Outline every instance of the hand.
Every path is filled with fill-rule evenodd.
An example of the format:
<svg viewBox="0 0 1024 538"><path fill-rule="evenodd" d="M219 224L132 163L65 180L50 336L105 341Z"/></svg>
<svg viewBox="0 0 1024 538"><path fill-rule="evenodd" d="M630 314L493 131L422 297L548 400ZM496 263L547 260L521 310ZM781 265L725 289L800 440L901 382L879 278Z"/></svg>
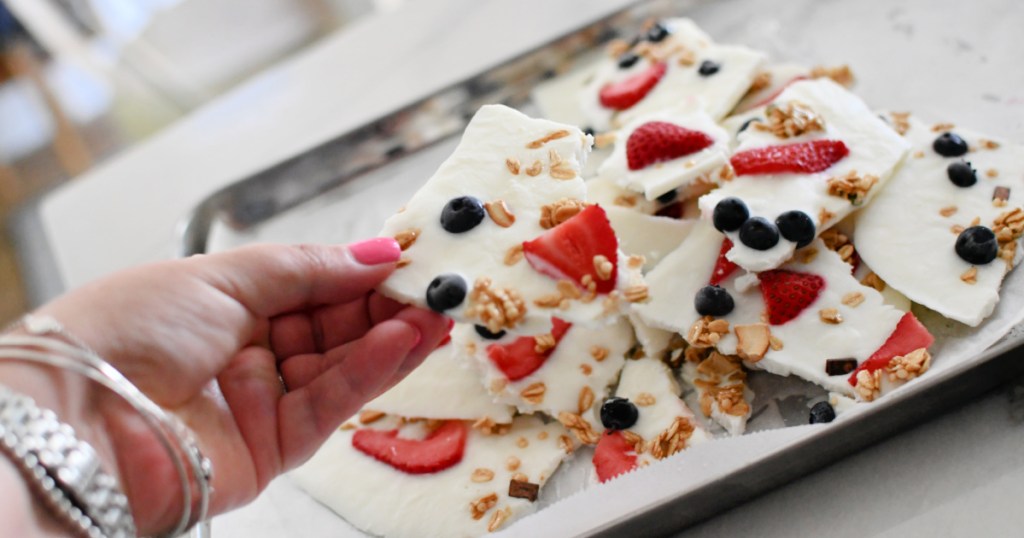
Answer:
<svg viewBox="0 0 1024 538"><path fill-rule="evenodd" d="M392 239L379 239L348 246L255 246L224 253L164 262L129 270L85 286L41 308L39 314L50 315L119 370L155 402L175 414L194 430L200 446L214 465L212 514L252 500L275 476L302 463L345 420L365 403L400 380L431 352L449 329L449 321L439 314L402 305L371 291L394 270L400 251ZM97 386L98 407L141 533L169 530L181 514L180 489L168 456L135 412Z"/></svg>

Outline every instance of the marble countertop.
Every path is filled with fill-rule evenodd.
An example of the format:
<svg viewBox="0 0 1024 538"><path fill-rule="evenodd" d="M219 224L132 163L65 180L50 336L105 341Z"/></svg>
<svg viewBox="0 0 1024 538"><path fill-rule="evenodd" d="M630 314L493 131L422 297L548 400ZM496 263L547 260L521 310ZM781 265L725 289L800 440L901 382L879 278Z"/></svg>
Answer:
<svg viewBox="0 0 1024 538"><path fill-rule="evenodd" d="M400 9L359 22L223 96L150 139L46 197L38 206L43 235L53 254L54 271L64 287L73 287L122 267L173 256L180 219L205 196L223 186L431 92L631 3L625 0L554 2L542 0L426 0L404 3ZM851 0L725 0L717 2L684 1L679 3L714 35L743 35L747 44L814 63L848 62L858 71L872 73L857 90L871 104L950 118L1016 141L1024 141L1024 40L1018 26L1024 18L1024 5L1010 0L980 2ZM1024 491L1024 384L1014 381L974 402L681 533L686 536L760 535L897 536L1019 535L1024 513L1016 508ZM247 537L295 535L274 512L275 495L286 494L273 488L253 505L215 520L215 535ZM810 41L798 28L811 27L830 36L827 40ZM747 11L772 11L771 19L751 20ZM959 105L949 112L935 102Z"/></svg>

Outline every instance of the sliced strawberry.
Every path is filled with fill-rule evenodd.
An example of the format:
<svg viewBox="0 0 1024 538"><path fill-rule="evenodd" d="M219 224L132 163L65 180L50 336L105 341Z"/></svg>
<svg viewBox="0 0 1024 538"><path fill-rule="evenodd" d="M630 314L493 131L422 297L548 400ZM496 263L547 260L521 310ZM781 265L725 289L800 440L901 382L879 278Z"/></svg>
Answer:
<svg viewBox="0 0 1024 538"><path fill-rule="evenodd" d="M758 273L762 295L766 304L770 325L782 325L795 318L818 298L821 291L825 286L825 280L820 276L812 274L779 269Z"/></svg>
<svg viewBox="0 0 1024 538"><path fill-rule="evenodd" d="M608 293L614 289L617 275L617 256L618 242L604 210L596 205L591 205L568 220L556 226L534 240L523 243L524 254L530 265L539 272L557 280L569 279L584 288L583 279L588 274L594 281L597 293ZM612 264L612 270L602 278L598 275L594 260L599 254Z"/></svg>
<svg viewBox="0 0 1024 538"><path fill-rule="evenodd" d="M660 62L652 65L644 70L618 82L608 84L599 91L599 100L603 107L618 110L629 109L646 96L663 77L667 69L667 64Z"/></svg>
<svg viewBox="0 0 1024 538"><path fill-rule="evenodd" d="M709 282L710 285L718 285L732 274L738 267L737 265L726 258L727 252L731 250L733 246L733 242L729 238L725 238L723 242L717 259Z"/></svg>
<svg viewBox="0 0 1024 538"><path fill-rule="evenodd" d="M632 470L636 467L637 455L633 446L628 443L620 431L606 431L597 444L592 459L599 481L603 482Z"/></svg>
<svg viewBox="0 0 1024 538"><path fill-rule="evenodd" d="M678 158L697 152L713 144L714 140L705 133L685 128L671 123L659 121L653 121L642 124L632 132L627 141L626 151L629 170L640 170L653 164Z"/></svg>
<svg viewBox="0 0 1024 538"><path fill-rule="evenodd" d="M508 344L492 344L487 347L488 357L505 375L511 381L516 381L529 375L541 367L554 350L571 325L558 318L552 318L553 327L551 333L555 340L556 346L541 353L536 352L536 342L533 336L520 337Z"/></svg>
<svg viewBox="0 0 1024 538"><path fill-rule="evenodd" d="M467 427L462 421L452 420L444 423L422 440L402 438L398 437L398 430L383 431L366 428L356 431L352 438L353 447L362 452L405 473L414 474L423 474L436 472L449 468L462 460L467 436Z"/></svg>
<svg viewBox="0 0 1024 538"><path fill-rule="evenodd" d="M756 148L737 153L730 159L736 175L748 175L790 173L814 173L824 171L849 154L849 150L841 140L815 140L806 142Z"/></svg>
<svg viewBox="0 0 1024 538"><path fill-rule="evenodd" d="M848 382L853 386L857 385L856 374L862 370L870 372L886 367L893 357L905 355L918 349L927 348L934 342L934 338L930 333L911 312L907 312L901 319L885 343L866 360L862 362L849 378Z"/></svg>

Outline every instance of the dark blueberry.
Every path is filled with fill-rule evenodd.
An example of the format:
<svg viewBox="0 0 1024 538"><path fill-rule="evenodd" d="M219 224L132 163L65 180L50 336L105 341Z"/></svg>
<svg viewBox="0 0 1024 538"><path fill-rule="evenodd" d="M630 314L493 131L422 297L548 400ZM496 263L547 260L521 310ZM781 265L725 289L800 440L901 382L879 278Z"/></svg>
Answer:
<svg viewBox="0 0 1024 538"><path fill-rule="evenodd" d="M587 126L583 128L583 130L584 134L593 136L595 134L595 130L591 126Z"/></svg>
<svg viewBox="0 0 1024 538"><path fill-rule="evenodd" d="M816 235L816 228L814 222L810 216L801 211L794 210L785 212L776 218L775 223L782 237L797 244L797 248L801 248L809 244L813 240Z"/></svg>
<svg viewBox="0 0 1024 538"><path fill-rule="evenodd" d="M646 37L650 42L659 42L665 39L669 34L668 30L660 24L655 23L648 31Z"/></svg>
<svg viewBox="0 0 1024 538"><path fill-rule="evenodd" d="M762 122L763 120L758 117L752 117L744 122L741 126L737 132L738 133L744 132L754 122Z"/></svg>
<svg viewBox="0 0 1024 538"><path fill-rule="evenodd" d="M936 138L933 144L933 149L939 154L945 157L955 157L963 155L968 152L968 145L961 137L951 132L945 132Z"/></svg>
<svg viewBox="0 0 1024 538"><path fill-rule="evenodd" d="M678 193L676 189L671 190L657 197L657 201L662 204L668 204L672 202L676 199Z"/></svg>
<svg viewBox="0 0 1024 538"><path fill-rule="evenodd" d="M729 314L735 307L734 301L728 291L716 285L707 285L702 288L696 293L694 303L696 311L703 316L711 316L720 317Z"/></svg>
<svg viewBox="0 0 1024 538"><path fill-rule="evenodd" d="M605 428L612 430L624 430L629 428L635 424L638 418L638 411L636 406L627 399L619 397L611 397L603 403L600 412L601 421Z"/></svg>
<svg viewBox="0 0 1024 538"><path fill-rule="evenodd" d="M836 417L835 410L827 401L823 401L814 405L810 410L809 421L810 424L823 423L831 423Z"/></svg>
<svg viewBox="0 0 1024 538"><path fill-rule="evenodd" d="M710 76L716 73L720 70L721 66L720 64L714 61L710 60L705 60L699 65L698 73L703 76Z"/></svg>
<svg viewBox="0 0 1024 538"><path fill-rule="evenodd" d="M741 227L739 231L739 237L741 242L748 247L757 250L768 250L775 246L779 241L780 236L779 231L774 224L762 217L754 217L747 220Z"/></svg>
<svg viewBox="0 0 1024 538"><path fill-rule="evenodd" d="M486 327L482 325L476 324L474 328L478 335L485 339L496 340L502 338L506 333L506 331L502 330L497 333L493 333Z"/></svg>
<svg viewBox="0 0 1024 538"><path fill-rule="evenodd" d="M470 230L477 226L484 219L486 212L483 203L474 197L464 196L449 201L443 209L441 214L440 223L445 230L451 233L462 233Z"/></svg>
<svg viewBox="0 0 1024 538"><path fill-rule="evenodd" d="M440 312L456 307L462 303L467 293L467 285L465 280L461 276L453 274L445 274L437 277L430 283L426 291L426 300L429 307L434 310Z"/></svg>
<svg viewBox="0 0 1024 538"><path fill-rule="evenodd" d="M965 161L958 161L950 164L947 168L947 174L950 181L955 185L959 187L969 187L973 185L977 182L977 177L976 172L972 167L970 163Z"/></svg>
<svg viewBox="0 0 1024 538"><path fill-rule="evenodd" d="M735 197L728 197L720 201L715 207L713 211L713 223L716 229L723 232L729 232L738 230L749 217L749 212L747 207L743 201Z"/></svg>
<svg viewBox="0 0 1024 538"><path fill-rule="evenodd" d="M971 264L980 265L991 263L997 256L999 248L995 235L992 230L984 226L972 226L959 234L955 244L955 250L959 257Z"/></svg>
<svg viewBox="0 0 1024 538"><path fill-rule="evenodd" d="M622 69L627 69L631 67L636 64L639 59L638 55L632 52L626 52L620 56L618 62L618 66Z"/></svg>

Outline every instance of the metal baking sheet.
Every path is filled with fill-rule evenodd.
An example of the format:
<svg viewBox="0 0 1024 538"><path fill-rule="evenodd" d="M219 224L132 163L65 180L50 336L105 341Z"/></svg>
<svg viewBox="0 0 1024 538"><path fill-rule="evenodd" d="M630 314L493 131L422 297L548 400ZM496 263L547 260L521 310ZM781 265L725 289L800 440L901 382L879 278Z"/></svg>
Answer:
<svg viewBox="0 0 1024 538"><path fill-rule="evenodd" d="M468 119L482 103L503 103L533 114L538 112L530 94L539 83L586 65L605 42L619 35L631 36L648 17L691 16L718 41L742 43L769 52L774 58L808 64L849 62L861 78L855 91L873 106L914 111L940 119L954 119L1014 140L1024 140L1024 123L1008 121L1000 88L1012 87L1013 81L991 75L973 78L977 87L941 79L959 67L969 72L971 40L985 24L985 18L947 25L943 33L929 33L913 26L943 17L943 6L924 0L871 3L885 31L862 28L855 31L839 24L823 25L814 22L869 17L861 4L832 2L808 13L785 12L789 4L752 0L668 2L653 0L587 24L557 40L403 108L214 193L195 208L181 226L180 254L184 256L260 241L297 242L344 242L375 235L384 219L398 209L452 151ZM817 429L794 443L697 489L667 497L625 517L601 523L582 534L604 536L668 534L705 519L936 415L936 411L952 408L1024 371L1024 331L1018 329L987 350L978 350L970 367L952 368L930 378L926 376L896 397L826 429ZM947 59L954 65L938 72L915 71L916 82L892 83L912 60L926 57L937 48L962 52ZM1015 57L1012 48L987 51L981 60L996 74L1009 69ZM851 49L845 38L871 34L874 44ZM780 21L806 21L804 28L786 28ZM950 103L960 104L952 118L943 114ZM923 96L921 88L945 88Z"/></svg>

